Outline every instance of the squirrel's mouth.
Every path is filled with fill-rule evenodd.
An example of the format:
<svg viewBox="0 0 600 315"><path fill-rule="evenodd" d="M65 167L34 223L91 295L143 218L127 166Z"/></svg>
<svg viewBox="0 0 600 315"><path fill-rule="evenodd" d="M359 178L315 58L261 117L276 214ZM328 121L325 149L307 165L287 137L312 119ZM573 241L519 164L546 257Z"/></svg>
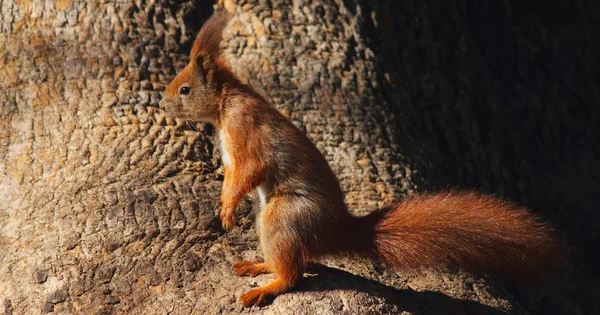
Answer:
<svg viewBox="0 0 600 315"><path fill-rule="evenodd" d="M168 116L176 118L179 118L180 114L180 112L181 108L179 108L176 106L170 106L166 108L165 111Z"/></svg>
<svg viewBox="0 0 600 315"><path fill-rule="evenodd" d="M163 100L159 106L165 113L168 117L177 118L183 118L182 116L183 108L181 105L175 104L165 104L163 98Z"/></svg>

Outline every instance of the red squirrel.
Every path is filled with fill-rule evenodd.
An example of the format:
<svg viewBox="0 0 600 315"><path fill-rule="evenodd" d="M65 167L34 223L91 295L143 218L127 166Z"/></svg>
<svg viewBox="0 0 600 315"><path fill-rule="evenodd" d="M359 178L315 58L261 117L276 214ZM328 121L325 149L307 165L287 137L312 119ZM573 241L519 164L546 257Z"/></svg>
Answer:
<svg viewBox="0 0 600 315"><path fill-rule="evenodd" d="M268 284L254 289L240 296L244 306L262 305L268 299L290 290L303 275L307 263L325 256L345 255L375 259L402 271L409 271L432 267L449 267L474 272L487 272L519 281L535 280L552 267L560 255L559 240L550 226L514 203L491 196L471 192L451 191L414 196L363 217L354 217L348 212L338 180L324 157L309 138L250 86L241 82L231 70L220 52L222 32L231 17L226 11L217 10L203 26L195 39L188 64L167 87L160 105L169 115L188 120L209 122L217 128L224 169L220 217L225 230L231 229L236 218L236 209L241 200L254 189L258 191L261 209L256 219L260 246L264 254L264 262L241 261L234 265L235 274L242 276L275 273L276 279Z"/></svg>

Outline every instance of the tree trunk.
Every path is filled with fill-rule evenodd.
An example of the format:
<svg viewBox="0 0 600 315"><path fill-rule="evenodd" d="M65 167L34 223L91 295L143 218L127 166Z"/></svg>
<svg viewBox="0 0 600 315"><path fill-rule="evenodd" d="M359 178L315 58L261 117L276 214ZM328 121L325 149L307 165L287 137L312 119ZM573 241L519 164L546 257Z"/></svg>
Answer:
<svg viewBox="0 0 600 315"><path fill-rule="evenodd" d="M320 270L317 277L309 277L296 291L278 297L265 311L275 313L387 313L391 312L495 314L503 312L598 313L598 275L589 267L600 261L596 253L599 197L597 178L599 119L597 77L599 48L594 36L600 25L592 4L555 0L542 7L531 1L442 1L294 1L220 1L235 16L225 34L224 47L233 69L258 89L312 138L337 172L351 209L362 214L415 191L457 186L498 193L524 202L560 228L572 245L573 263L562 282L540 291L506 285L458 273L432 272L421 275L402 275L365 261L328 261L343 270ZM212 3L191 1L176 4L172 1L4 1L0 1L0 150L0 303L7 314L56 312L73 313L238 313L243 310L237 299L255 283L269 282L269 275L252 279L235 277L230 267L236 260L258 257L250 200L244 203L237 229L223 233L218 219L221 172L210 126L190 125L168 119L157 108L164 85L185 65L193 37L212 10Z"/></svg>

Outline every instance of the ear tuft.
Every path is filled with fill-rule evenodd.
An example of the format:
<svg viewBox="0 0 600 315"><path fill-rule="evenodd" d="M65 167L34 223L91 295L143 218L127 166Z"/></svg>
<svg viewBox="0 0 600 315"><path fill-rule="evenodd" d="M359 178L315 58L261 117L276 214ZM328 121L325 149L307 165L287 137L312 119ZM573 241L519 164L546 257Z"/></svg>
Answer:
<svg viewBox="0 0 600 315"><path fill-rule="evenodd" d="M195 40L191 51L190 58L192 62L202 62L201 60L207 61L209 59L214 62L219 57L221 52L220 48L220 44L222 40L222 32L227 25L231 17L231 14L223 9L217 9L209 19L205 23L198 34Z"/></svg>

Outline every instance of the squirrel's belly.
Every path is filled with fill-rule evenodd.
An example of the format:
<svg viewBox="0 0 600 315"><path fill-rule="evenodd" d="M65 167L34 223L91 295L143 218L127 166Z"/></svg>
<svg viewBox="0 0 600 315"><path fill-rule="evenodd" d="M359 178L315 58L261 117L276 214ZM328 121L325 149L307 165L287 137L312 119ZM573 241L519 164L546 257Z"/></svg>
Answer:
<svg viewBox="0 0 600 315"><path fill-rule="evenodd" d="M256 189L259 197L260 207L261 210L266 206L267 202L267 197L268 193L266 184L265 183L261 183Z"/></svg>
<svg viewBox="0 0 600 315"><path fill-rule="evenodd" d="M231 160L230 155L227 149L230 139L229 140L229 135L224 128L219 131L220 148L222 159L222 163L226 166L231 166Z"/></svg>
<svg viewBox="0 0 600 315"><path fill-rule="evenodd" d="M267 253L264 251L269 249L269 247L265 246L266 239L261 233L264 224L263 223L264 218L263 217L263 211L267 203L268 189L267 185L264 182L255 189L257 193L260 202L259 207L259 212L256 218L256 230L258 231L258 235L260 242L260 246L264 253Z"/></svg>

